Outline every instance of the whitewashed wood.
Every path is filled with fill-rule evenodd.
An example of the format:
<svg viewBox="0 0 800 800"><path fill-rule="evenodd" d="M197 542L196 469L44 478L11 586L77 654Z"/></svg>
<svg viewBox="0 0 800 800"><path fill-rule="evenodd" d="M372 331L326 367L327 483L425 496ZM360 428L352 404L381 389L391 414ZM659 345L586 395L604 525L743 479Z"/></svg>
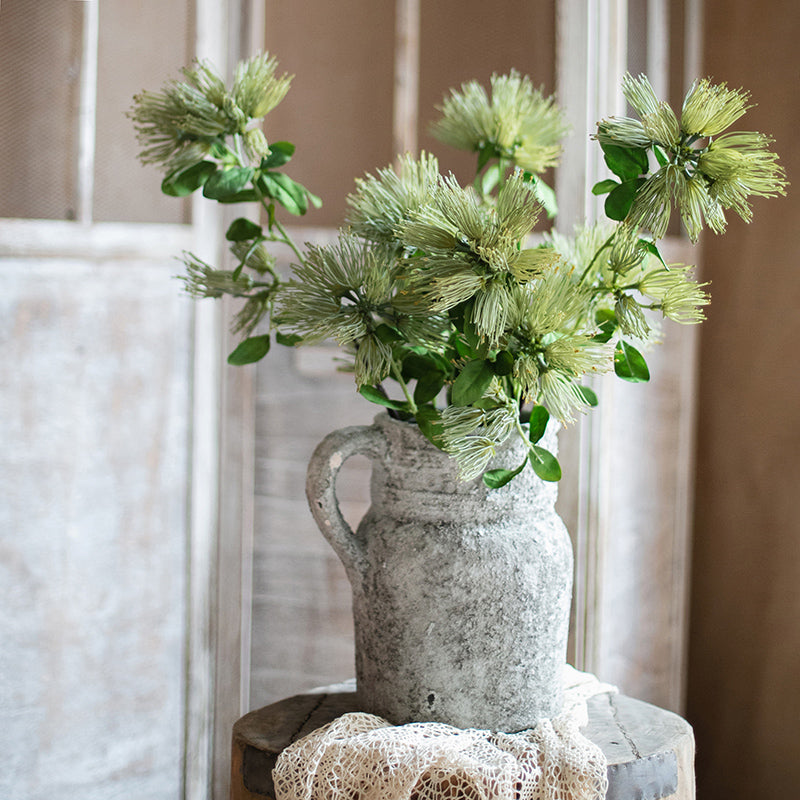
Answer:
<svg viewBox="0 0 800 800"><path fill-rule="evenodd" d="M658 97L665 98L669 97L669 45L670 39L668 35L670 19L670 5L668 0L647 0L646 53L646 72Z"/></svg>
<svg viewBox="0 0 800 800"><path fill-rule="evenodd" d="M252 509L252 452L248 441L252 436L253 400L251 374L239 373L223 364L232 342L226 331L230 321L231 305L207 302L196 305L194 384L194 432L192 460L192 543L193 561L191 608L195 622L190 622L187 701L185 797L226 797L229 779L227 744L231 722L247 700L249 633ZM223 3L201 0L197 5L197 57L209 60L221 74L230 75L236 62L244 55L244 22L249 3L232 0ZM195 252L210 263L226 264L227 253L222 233L231 216L218 206L198 196L193 198L192 215L196 243Z"/></svg>
<svg viewBox="0 0 800 800"><path fill-rule="evenodd" d="M647 355L653 379L649 385L626 385L610 375L596 384L601 406L562 435L560 448L566 476L560 487L560 509L576 541L576 577L573 650L576 665L620 686L626 693L681 712L685 692L686 626L694 412L696 330L669 325L663 346ZM593 183L607 176L598 145L587 138L599 119L625 110L618 87L626 64L627 2L594 3L564 0L559 4L558 91L577 134L568 145L555 183L562 206L558 226L566 232L580 219L598 217L597 200L584 201ZM659 72L651 77L657 85L666 86L665 44L660 41L654 52L645 52L647 66ZM667 15L664 5L653 1L648 6L651 36ZM677 241L665 243L676 260L689 262L696 254L686 255ZM647 436L656 436L657 446L647 447Z"/></svg>
<svg viewBox="0 0 800 800"><path fill-rule="evenodd" d="M626 1L622 0L587 4L576 0L561 0L557 7L557 93L574 133L566 142L561 164L556 173L556 189L560 207L556 226L564 233L571 233L575 225L597 220L601 216L600 201L591 195L591 186L606 174L598 146L588 139L601 116L622 112L623 100L618 88L626 57ZM600 412L596 410L560 435L560 452L565 474L559 487L559 510L573 536L576 564L572 656L576 667L592 670L598 622L595 611L601 578L597 566L601 557L602 540L598 532L602 510L598 484L603 467L598 458L601 437Z"/></svg>
<svg viewBox="0 0 800 800"><path fill-rule="evenodd" d="M16 219L0 219L0 256L24 257L123 260L134 258L155 260L166 266L171 263L173 274L181 270L180 264L172 258L182 251L191 249L195 242L191 226L165 224L99 223L88 225L67 221Z"/></svg>
<svg viewBox="0 0 800 800"><path fill-rule="evenodd" d="M420 14L420 0L396 0L395 41L395 72L394 93L393 148L395 153L402 154L407 152L415 154L417 150L417 135L419 102Z"/></svg>
<svg viewBox="0 0 800 800"><path fill-rule="evenodd" d="M229 756L227 745L233 723L242 709L249 708L249 683L252 594L254 411L253 368L235 368L224 365L222 369L222 392L220 412L219 529L215 567L214 593L211 599L213 612L214 696L212 740L214 797L227 797L229 780ZM232 337L223 337L223 353L233 349ZM223 302L223 318L229 319L232 312L229 303Z"/></svg>
<svg viewBox="0 0 800 800"><path fill-rule="evenodd" d="M84 421L67 439L57 439L52 465L32 447L21 448L12 436L5 437L16 477L3 468L3 484L14 485L15 501L42 495L42 487L56 487L51 515L68 523L75 515L74 531L85 545L51 532L33 515L11 531L25 548L41 548L49 535L62 560L43 560L60 600L59 611L69 617L58 642L39 639L46 657L30 646L21 627L5 638L4 666L26 681L33 658L50 667L47 692L22 693L24 715L35 719L35 734L3 725L15 744L38 750L36 764L25 763L5 738L3 750L13 767L0 795L31 798L58 796L206 797L211 795L214 737L213 723L225 724L214 708L227 660L217 659L218 607L218 587L243 584L218 583L218 497L222 319L214 303L193 306L172 276L183 270L174 257L186 249L215 261L221 235L212 204L195 209L194 226L92 223L95 128L99 3L84 3L84 50L81 60L80 140L75 168L79 190L79 222L0 220L0 269L12 308L2 319L10 325L46 314L50 332L38 337L37 361L18 359L27 397L55 395L52 421L41 418L41 402L18 413L15 387L2 386L3 424L17 425L20 414L31 424L31 436L51 439L51 426L68 431L72 417ZM218 24L230 4L205 2L197 5L200 55L226 54L226 26ZM77 487L131 473L137 478L117 493L84 492L66 509L60 499L60 480ZM105 595L109 609L92 635L84 627L94 618L74 608L71 592ZM89 559L65 585L64 570L81 550L99 541L94 570ZM27 323L13 328L7 354L29 345ZM108 568L103 555L127 546L140 550ZM40 480L34 483L18 465L41 461ZM61 361L78 366L71 383L60 372ZM75 337L83 338L81 359L69 351ZM239 684L230 718L238 715L242 704ZM101 478L96 473L109 458L114 462ZM87 397L79 406L72 400L79 389ZM115 528L115 513L129 515ZM10 583L12 593L21 593L20 583ZM43 603L39 616L50 610L53 603ZM47 300L57 290L59 303Z"/></svg>
<svg viewBox="0 0 800 800"><path fill-rule="evenodd" d="M336 354L335 348L320 349L310 371L304 368L305 349L277 348L258 368L256 463L256 515L254 579L253 650L251 706L261 705L290 693L349 677L354 670L350 589L341 564L316 527L308 508L304 490L306 466L315 446L331 430L353 424L369 424L377 410L356 394L351 375L337 374L330 356ZM355 523L367 508L369 464L365 459L353 458L343 470L340 491L345 514ZM327 370L323 368L327 349Z"/></svg>
<svg viewBox="0 0 800 800"><path fill-rule="evenodd" d="M0 299L0 345L7 363L0 376L0 619L0 682L5 687L0 701L1 797L35 800L62 796L101 800L122 793L130 797L171 798L180 796L184 681L182 658L185 628L186 520L189 372L191 304L175 291L168 267L139 260L129 262L13 259L0 261L4 290Z"/></svg>
<svg viewBox="0 0 800 800"><path fill-rule="evenodd" d="M79 222L86 224L91 222L93 217L96 127L95 123L97 96L98 55L99 33L99 0L84 0L83 5L83 29L80 83L80 98L78 128L78 155L76 191L77 197L77 218Z"/></svg>

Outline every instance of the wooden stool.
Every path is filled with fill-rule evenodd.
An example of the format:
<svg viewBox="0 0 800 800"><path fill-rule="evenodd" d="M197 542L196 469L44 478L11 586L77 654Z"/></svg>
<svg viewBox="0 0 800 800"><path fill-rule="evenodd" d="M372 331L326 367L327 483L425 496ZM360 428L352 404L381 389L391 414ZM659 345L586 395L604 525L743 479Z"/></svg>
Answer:
<svg viewBox="0 0 800 800"><path fill-rule="evenodd" d="M692 730L687 722L675 714L623 695L601 694L588 700L589 724L582 732L602 749L607 758L609 785L606 800L694 800L694 740ZM231 800L274 800L272 772L281 751L290 744L345 713L359 710L351 685L344 684L313 693L294 696L249 713L236 722L233 729Z"/></svg>

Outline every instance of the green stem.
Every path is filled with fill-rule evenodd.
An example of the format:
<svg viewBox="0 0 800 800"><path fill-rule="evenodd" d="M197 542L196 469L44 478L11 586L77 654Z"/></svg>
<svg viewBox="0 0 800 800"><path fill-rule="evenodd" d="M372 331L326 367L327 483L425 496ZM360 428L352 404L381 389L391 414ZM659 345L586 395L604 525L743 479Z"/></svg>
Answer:
<svg viewBox="0 0 800 800"><path fill-rule="evenodd" d="M533 451L533 445L528 435L523 428L518 413L515 417L515 425L520 436L523 441L526 445L529 453Z"/></svg>
<svg viewBox="0 0 800 800"><path fill-rule="evenodd" d="M241 135L237 133L233 135L233 139L235 147L235 154L238 160L240 166L245 166L245 160L241 145Z"/></svg>
<svg viewBox="0 0 800 800"><path fill-rule="evenodd" d="M277 218L273 217L273 221L274 227L278 230L281 235L280 239L275 238L273 241L278 241L283 243L290 247L298 259L300 264L305 267L306 262L301 252L292 238ZM269 208L262 197L260 201L262 205L267 211L269 214Z"/></svg>
<svg viewBox="0 0 800 800"><path fill-rule="evenodd" d="M601 246L594 255L583 274L581 276L579 283L583 283L600 255L604 250L608 248L616 235L617 231L615 230Z"/></svg>
<svg viewBox="0 0 800 800"><path fill-rule="evenodd" d="M498 191L503 188L507 180L506 173L511 162L510 160L502 157L498 157L499 170Z"/></svg>
<svg viewBox="0 0 800 800"><path fill-rule="evenodd" d="M255 239L241 260L241 265L246 266L247 259L254 253L262 241L279 241L268 237L260 237ZM281 278L269 261L267 261L265 265L267 270L273 279L273 285L281 282ZM255 283L252 285L259 285Z"/></svg>
<svg viewBox="0 0 800 800"><path fill-rule="evenodd" d="M411 414L416 414L418 409L409 390L408 386L402 376L402 373L397 362L392 358L392 373L394 378L400 385L410 408Z"/></svg>
<svg viewBox="0 0 800 800"><path fill-rule="evenodd" d="M624 286L615 286L616 291L620 292L631 291L640 291L640 283L635 283Z"/></svg>

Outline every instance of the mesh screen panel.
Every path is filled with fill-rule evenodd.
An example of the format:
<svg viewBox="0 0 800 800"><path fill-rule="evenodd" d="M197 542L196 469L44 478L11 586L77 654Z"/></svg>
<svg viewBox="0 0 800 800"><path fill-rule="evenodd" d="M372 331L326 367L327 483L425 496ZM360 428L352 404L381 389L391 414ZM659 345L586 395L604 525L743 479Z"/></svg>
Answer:
<svg viewBox="0 0 800 800"><path fill-rule="evenodd" d="M190 201L167 197L160 192L161 173L152 164L144 167L137 160L138 147L131 121L126 116L134 94L144 89L156 91L168 80L178 78L180 68L190 63L194 55L194 3L189 0L103 0L100 4L94 203L94 218L99 221L161 222L181 223L189 221Z"/></svg>
<svg viewBox="0 0 800 800"><path fill-rule="evenodd" d="M86 3L73 0L3 0L0 6L0 157L5 167L0 194L0 217L68 220L77 218L79 127L83 20ZM99 5L99 27L93 219L99 221L188 223L190 203L166 197L160 193L160 174L155 167L142 167L136 157L138 146L131 121L125 116L135 93L144 89L157 90L167 79L178 77L179 68L191 62L194 54L194 0L103 0Z"/></svg>
<svg viewBox="0 0 800 800"><path fill-rule="evenodd" d="M77 113L79 98L81 41L83 3L60 0L4 0L0 6L0 162L4 165L0 196L0 217L55 219L73 219L76 213Z"/></svg>

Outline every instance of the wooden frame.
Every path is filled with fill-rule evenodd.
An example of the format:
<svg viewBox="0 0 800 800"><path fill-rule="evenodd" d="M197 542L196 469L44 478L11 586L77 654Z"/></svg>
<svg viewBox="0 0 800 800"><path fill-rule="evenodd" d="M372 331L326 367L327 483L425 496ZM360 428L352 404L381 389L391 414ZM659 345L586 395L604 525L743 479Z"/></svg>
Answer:
<svg viewBox="0 0 800 800"><path fill-rule="evenodd" d="M619 684L628 693L680 712L684 706L687 626L697 331L672 325L662 349L648 356L654 369L654 382L631 393L610 378L597 383L601 406L561 438L563 458L573 479L561 483L559 508L575 541L576 563L573 638L574 664ZM560 0L558 20L558 92L580 137L572 137L557 177L557 191L562 203L558 226L567 232L578 219L598 219L598 207L588 190L606 174L598 148L583 135L604 115L625 113L619 83L627 62L628 0ZM665 95L668 87L668 3L663 0L648 0L645 11L646 69L656 89ZM656 425L675 448L654 455L655 468L642 471L641 459L651 457L640 448L625 461L615 457L630 437L626 420L634 419L646 428L637 434L645 437L648 426ZM692 0L685 7L684 75L697 75L699 52L700 2ZM681 239L670 239L661 247L675 262L690 263L695 256ZM660 523L637 511L642 494L648 497ZM661 421L648 412L654 406L666 410Z"/></svg>

